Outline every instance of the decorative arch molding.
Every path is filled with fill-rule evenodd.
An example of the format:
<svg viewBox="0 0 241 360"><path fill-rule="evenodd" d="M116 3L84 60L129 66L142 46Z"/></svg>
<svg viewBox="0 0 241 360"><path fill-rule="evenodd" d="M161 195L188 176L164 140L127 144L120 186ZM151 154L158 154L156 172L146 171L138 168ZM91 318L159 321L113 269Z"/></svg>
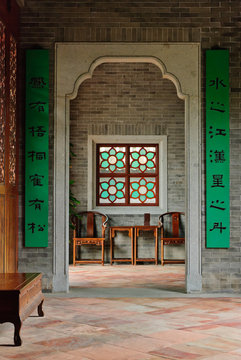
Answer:
<svg viewBox="0 0 241 360"><path fill-rule="evenodd" d="M96 67L103 63L124 62L142 62L155 64L161 70L163 77L169 79L175 84L178 97L185 101L185 159L186 193L185 197L186 209L186 289L188 293L200 292L202 287L201 268L201 219L200 212L201 182L200 175L201 171L200 128L201 117L200 110L200 43L56 43L55 52L55 91L54 152L54 205L53 228L53 291L68 291L69 286L68 275L68 262L69 230L68 217L69 211L68 207L69 181L69 139L70 101L76 97L80 85L87 79L91 78Z"/></svg>
<svg viewBox="0 0 241 360"><path fill-rule="evenodd" d="M180 99L185 100L186 95L182 93L181 89L181 85L179 81L174 74L168 73L165 64L161 60L154 57L138 57L134 56L130 57L123 57L125 56L120 57L116 56L111 57L104 56L106 57L101 57L93 61L93 63L91 64L87 73L82 74L76 79L72 93L65 95L70 100L74 100L77 96L78 90L81 84L87 79L91 79L96 68L100 65L104 63L150 63L156 65L161 71L163 78L167 79L173 82L175 86L177 91L177 95Z"/></svg>

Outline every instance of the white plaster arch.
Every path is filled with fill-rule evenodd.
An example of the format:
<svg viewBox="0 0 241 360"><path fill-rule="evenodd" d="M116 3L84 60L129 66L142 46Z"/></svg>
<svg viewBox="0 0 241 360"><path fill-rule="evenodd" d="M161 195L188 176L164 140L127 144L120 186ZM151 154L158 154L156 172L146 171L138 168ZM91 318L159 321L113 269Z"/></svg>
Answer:
<svg viewBox="0 0 241 360"><path fill-rule="evenodd" d="M54 192L53 241L53 291L68 291L68 234L68 230L69 159L69 132L70 100L75 98L80 84L85 80L92 77L93 72L97 66L105 62L142 62L153 63L159 67L164 77L172 81L176 87L178 97L185 100L185 161L186 189L186 292L200 292L202 287L201 268L201 222L200 211L201 207L200 200L201 188L200 179L201 157L200 142L201 144L200 129L201 116L200 111L200 43L57 43L55 50L55 102L54 143Z"/></svg>
<svg viewBox="0 0 241 360"><path fill-rule="evenodd" d="M155 65L160 69L164 79L165 78L173 82L175 86L177 91L177 96L184 101L187 95L183 94L181 90L181 85L179 81L174 74L168 73L165 64L161 60L154 57L134 57L136 56L128 57L123 57L125 56L120 57L116 56L111 57L104 56L106 57L100 57L92 62L87 73L82 74L75 80L73 92L65 96L70 100L74 100L77 96L78 90L81 84L86 80L92 78L95 69L100 65L104 63L151 63Z"/></svg>

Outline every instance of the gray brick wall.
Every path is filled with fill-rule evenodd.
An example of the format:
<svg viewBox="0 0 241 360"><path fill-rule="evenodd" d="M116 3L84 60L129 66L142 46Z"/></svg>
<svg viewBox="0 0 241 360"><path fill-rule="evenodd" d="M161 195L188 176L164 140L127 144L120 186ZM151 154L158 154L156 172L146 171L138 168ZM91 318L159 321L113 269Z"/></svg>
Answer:
<svg viewBox="0 0 241 360"><path fill-rule="evenodd" d="M59 41L125 41L141 42L154 41L165 42L200 41L202 48L202 105L205 105L204 86L205 82L204 59L204 50L217 46L230 49L230 175L231 190L230 194L231 216L231 228L230 249L225 250L215 249L205 249L205 143L204 106L202 110L202 157L203 161L202 174L202 262L203 288L209 291L236 291L240 289L241 266L240 223L241 207L240 203L241 185L240 181L241 165L240 157L241 151L241 116L240 107L241 103L240 30L240 15L241 7L240 0L200 0L196 1L180 0L161 1L157 0L149 2L143 0L121 1L75 1L25 0L25 6L21 12L21 34L20 45L22 53L24 49L36 46L50 49L50 82L51 86L50 101L50 147L53 143L53 87L54 65L54 42ZM27 249L23 248L22 225L22 216L20 215L19 263L21 269L26 268L30 271L37 270L51 273L52 253L52 234L50 230L50 247L46 249ZM53 153L51 149L50 176L50 201L49 222L51 230L52 222L52 185ZM51 278L47 283L51 288ZM35 254L43 254L40 256L32 257ZM20 193L24 192L20 187Z"/></svg>
<svg viewBox="0 0 241 360"><path fill-rule="evenodd" d="M185 211L184 197L185 191L185 150L184 127L184 102L177 97L175 85L169 80L163 79L160 70L152 64L125 64L102 64L95 71L92 78L84 82L80 87L76 99L71 101L70 122L70 141L73 146L73 150L76 155L71 162L70 178L75 182L72 188L73 193L81 202L79 210L87 210L87 186L88 152L87 145L88 135L167 135L168 147L167 165L168 181L168 211ZM117 216L111 215L110 226L143 224L144 216ZM153 257L152 253L154 242L150 240L143 243L139 240L139 253L143 253L142 247L145 246L145 253L140 257ZM158 215L151 215L151 224L158 225ZM108 235L106 241L106 260L109 260ZM121 257L122 250L119 246L116 256ZM172 256L183 257L183 248L181 253ZM96 252L94 247L90 253Z"/></svg>

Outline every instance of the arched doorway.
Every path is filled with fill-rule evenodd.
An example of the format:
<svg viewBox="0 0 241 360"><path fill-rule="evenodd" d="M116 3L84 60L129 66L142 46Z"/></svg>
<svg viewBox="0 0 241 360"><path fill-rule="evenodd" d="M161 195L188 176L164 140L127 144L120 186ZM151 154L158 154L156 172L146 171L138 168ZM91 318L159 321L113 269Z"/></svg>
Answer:
<svg viewBox="0 0 241 360"><path fill-rule="evenodd" d="M56 92L55 105L56 109L55 116L55 165L54 188L54 232L53 287L54 291L68 291L68 200L69 134L69 103L76 95L80 84L85 80L91 77L95 68L102 63L115 62L143 62L155 64L161 70L163 77L169 79L175 84L178 96L185 100L185 130L186 146L185 150L186 164L186 240L186 288L188 292L201 291L201 283L200 208L200 89L200 55L199 44L135 44L131 44L76 43L56 44L56 71L55 84Z"/></svg>

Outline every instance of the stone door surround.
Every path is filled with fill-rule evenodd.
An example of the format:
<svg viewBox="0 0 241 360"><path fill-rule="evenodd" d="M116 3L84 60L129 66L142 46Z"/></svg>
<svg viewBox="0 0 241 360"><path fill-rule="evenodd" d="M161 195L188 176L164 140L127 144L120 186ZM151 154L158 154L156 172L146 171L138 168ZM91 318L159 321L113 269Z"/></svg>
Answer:
<svg viewBox="0 0 241 360"><path fill-rule="evenodd" d="M70 101L77 96L78 89L82 82L91 77L96 67L101 64L114 62L151 63L157 65L164 77L172 81L176 87L178 97L185 101L185 166L186 188L185 198L186 204L186 289L189 293L201 291L202 284L201 273L201 155L200 145L201 141L200 128L201 119L200 104L200 72L200 43L100 43L75 42L73 43L56 43L55 50L55 91L54 152L54 193L53 242L53 291L68 291L68 268L69 258L68 253L69 239L68 213L69 193L69 139Z"/></svg>

